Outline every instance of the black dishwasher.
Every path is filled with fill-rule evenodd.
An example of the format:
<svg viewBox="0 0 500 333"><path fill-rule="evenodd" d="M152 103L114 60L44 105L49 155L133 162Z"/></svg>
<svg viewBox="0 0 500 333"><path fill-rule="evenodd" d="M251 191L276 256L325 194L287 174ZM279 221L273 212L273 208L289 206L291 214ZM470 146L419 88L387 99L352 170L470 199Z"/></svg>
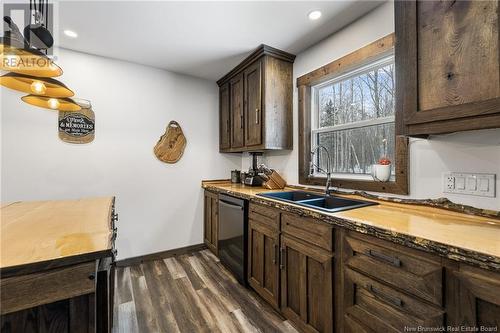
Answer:
<svg viewBox="0 0 500 333"><path fill-rule="evenodd" d="M219 194L219 219L218 242L218 253L221 263L232 272L238 281L243 285L247 285L246 279L247 273L247 246L248 242L247 231L247 201L222 194Z"/></svg>

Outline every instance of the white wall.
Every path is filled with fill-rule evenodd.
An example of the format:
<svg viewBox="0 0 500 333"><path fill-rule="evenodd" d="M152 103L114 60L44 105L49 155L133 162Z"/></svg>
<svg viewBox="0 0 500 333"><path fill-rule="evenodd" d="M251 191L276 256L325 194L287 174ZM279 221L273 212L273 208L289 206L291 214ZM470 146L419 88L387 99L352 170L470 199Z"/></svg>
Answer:
<svg viewBox="0 0 500 333"><path fill-rule="evenodd" d="M153 68L60 49L58 64L65 70L61 80L76 92L78 97L90 99L96 116L96 134L94 142L84 145L73 145L59 141L57 129L57 112L33 107L20 101L21 93L1 88L2 145L1 164L1 201L80 198L94 196L115 196L119 215L117 247L119 259L202 243L202 200L201 179L229 178L230 171L241 163L240 157L218 153L218 89L215 83ZM152 149L172 118L180 123L187 138L187 146L183 157L178 163L170 165L157 161Z"/></svg>
<svg viewBox="0 0 500 333"><path fill-rule="evenodd" d="M432 137L428 140L422 140L412 139L410 145L410 198L435 198L444 196L455 202L488 209L500 210L500 199L498 194L496 198L488 198L460 195L453 195L442 193L441 177L443 172L450 171L493 173L497 174L497 192L500 191L500 130L490 130L459 133L443 136ZM364 46L394 31L394 8L392 2L388 2L312 47L297 55L294 65L294 86L296 78ZM297 89L295 86L293 95L294 133L294 150L290 152L278 152L266 153L264 160L269 166L282 172L287 181L291 184L298 184L298 124ZM246 169L250 164L250 158L244 154L241 168Z"/></svg>

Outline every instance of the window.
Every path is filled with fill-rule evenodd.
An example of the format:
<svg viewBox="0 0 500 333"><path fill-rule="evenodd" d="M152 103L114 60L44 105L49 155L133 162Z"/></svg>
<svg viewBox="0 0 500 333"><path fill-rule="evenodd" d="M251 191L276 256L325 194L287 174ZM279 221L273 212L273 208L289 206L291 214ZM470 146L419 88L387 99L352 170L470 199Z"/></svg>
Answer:
<svg viewBox="0 0 500 333"><path fill-rule="evenodd" d="M324 185L326 176L316 168L311 169L311 164L318 165L321 169L326 170L326 160L323 149L319 154L311 155L311 149L319 144L327 147L331 155L332 185L341 188L402 194L408 194L408 140L405 135L406 129L401 117L404 92L396 89L395 83L399 80L401 62L398 54L394 54L394 34L390 34L345 56L297 78L299 119L299 183L306 185ZM374 180L371 176L371 167L383 157L387 157L391 162L391 176L389 181L383 182Z"/></svg>
<svg viewBox="0 0 500 333"><path fill-rule="evenodd" d="M371 166L384 156L394 162L395 134L395 74L394 57L390 55L379 60L371 62L325 82L312 87L311 124L311 148L320 145L325 146L332 156L331 169L335 177L346 178L362 178L371 179ZM317 154L315 164L326 170L326 157ZM396 171L392 163L392 175Z"/></svg>

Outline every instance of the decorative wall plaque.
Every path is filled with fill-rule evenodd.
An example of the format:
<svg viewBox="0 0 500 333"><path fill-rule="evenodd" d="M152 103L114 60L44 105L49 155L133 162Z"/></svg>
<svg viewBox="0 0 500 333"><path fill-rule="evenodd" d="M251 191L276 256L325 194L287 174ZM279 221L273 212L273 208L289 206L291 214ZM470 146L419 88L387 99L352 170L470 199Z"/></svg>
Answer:
<svg viewBox="0 0 500 333"><path fill-rule="evenodd" d="M59 111L58 125L59 131L59 138L63 141L70 143L79 144L88 143L93 141L95 136L95 115L90 106L85 108L82 105L82 110L75 112L71 112Z"/></svg>
<svg viewBox="0 0 500 333"><path fill-rule="evenodd" d="M168 125L164 134L160 138L154 148L154 152L157 158L162 161L168 163L175 163L180 160L184 151L187 142L182 130L179 124L175 121L170 121Z"/></svg>

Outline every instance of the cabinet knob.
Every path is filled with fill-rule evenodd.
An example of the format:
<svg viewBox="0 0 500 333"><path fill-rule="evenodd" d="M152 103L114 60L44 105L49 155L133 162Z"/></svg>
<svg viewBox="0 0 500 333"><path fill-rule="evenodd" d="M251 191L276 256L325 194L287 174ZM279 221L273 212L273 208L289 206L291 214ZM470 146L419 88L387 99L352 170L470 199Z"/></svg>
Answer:
<svg viewBox="0 0 500 333"><path fill-rule="evenodd" d="M94 280L95 278L95 274L93 273L88 276L89 280Z"/></svg>

